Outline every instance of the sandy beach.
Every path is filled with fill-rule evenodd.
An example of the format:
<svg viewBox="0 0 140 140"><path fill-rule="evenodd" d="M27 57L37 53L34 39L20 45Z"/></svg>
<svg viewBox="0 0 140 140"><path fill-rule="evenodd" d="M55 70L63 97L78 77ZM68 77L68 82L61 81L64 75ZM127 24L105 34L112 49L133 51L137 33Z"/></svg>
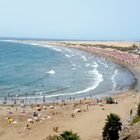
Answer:
<svg viewBox="0 0 140 140"><path fill-rule="evenodd" d="M137 82L133 88L126 92L113 96L114 100L116 100L118 104L108 104L103 100L99 103L94 99L90 99L78 101L54 104L54 103L50 104L38 105L31 105L23 107L24 106L16 106L0 105L0 140L8 140L11 138L14 140L44 140L47 136L52 135L58 134L66 130L71 130L76 133L80 136L82 140L102 140L102 130L105 123L106 116L111 113L115 113L119 115L123 124L123 128L128 127L132 117L135 116L138 103L139 103L140 97L140 61L139 56L135 56L134 54L129 54L128 51L120 51L120 48L127 48L132 49L132 45L135 43L137 45L140 43L136 42L101 42L97 41L93 42L73 42L75 41L68 42L64 42L30 41L25 41L25 42L42 44L46 44L70 47L87 51L103 57L107 57L115 62L128 67L135 76L137 80ZM53 131L53 128L58 127L58 131ZM131 108L133 112L131 117L130 112ZM100 46L99 48L94 47L96 46ZM34 113L37 113L37 118ZM119 50L116 49L118 46ZM114 53L114 48L115 50L115 56ZM106 47L107 48L101 48Z"/></svg>

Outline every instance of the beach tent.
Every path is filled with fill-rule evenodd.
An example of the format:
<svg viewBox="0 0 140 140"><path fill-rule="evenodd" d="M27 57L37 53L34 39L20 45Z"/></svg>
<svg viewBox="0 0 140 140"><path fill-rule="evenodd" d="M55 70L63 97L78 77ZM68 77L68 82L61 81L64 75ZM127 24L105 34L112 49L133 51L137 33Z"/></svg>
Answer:
<svg viewBox="0 0 140 140"><path fill-rule="evenodd" d="M111 104L115 103L114 99L111 97L106 97L106 103Z"/></svg>

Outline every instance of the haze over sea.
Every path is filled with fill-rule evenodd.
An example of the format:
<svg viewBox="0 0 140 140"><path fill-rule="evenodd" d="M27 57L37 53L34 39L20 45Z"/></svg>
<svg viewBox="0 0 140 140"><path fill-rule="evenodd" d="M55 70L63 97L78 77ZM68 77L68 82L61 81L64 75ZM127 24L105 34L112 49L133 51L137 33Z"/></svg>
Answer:
<svg viewBox="0 0 140 140"><path fill-rule="evenodd" d="M51 100L73 98L80 98L92 96L99 97L113 94L123 90L127 90L135 81L133 74L127 69L104 58L99 57L82 51L70 48L66 48L61 46L52 46L46 45L18 43L15 41L0 41L0 96L15 96L21 99L24 99L26 94L29 99L38 98L42 99L45 96L46 99Z"/></svg>

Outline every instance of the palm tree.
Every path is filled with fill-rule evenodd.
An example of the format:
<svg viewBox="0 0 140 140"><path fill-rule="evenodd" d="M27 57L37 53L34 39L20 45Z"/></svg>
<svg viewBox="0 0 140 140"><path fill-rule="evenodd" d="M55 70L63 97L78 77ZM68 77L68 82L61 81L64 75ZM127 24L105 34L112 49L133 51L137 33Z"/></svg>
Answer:
<svg viewBox="0 0 140 140"><path fill-rule="evenodd" d="M74 133L71 131L64 131L61 135L60 133L60 137L63 139L61 140L81 140L79 136L75 133Z"/></svg>
<svg viewBox="0 0 140 140"><path fill-rule="evenodd" d="M43 140L81 140L79 136L75 133L74 133L71 131L64 131L64 132L57 136L58 135L50 136L49 136L45 139Z"/></svg>
<svg viewBox="0 0 140 140"><path fill-rule="evenodd" d="M122 122L121 124L120 119L121 118L117 115L113 113L111 113L111 114L107 116L106 122L104 127L103 130L103 140L118 140L119 138L119 131L121 131Z"/></svg>

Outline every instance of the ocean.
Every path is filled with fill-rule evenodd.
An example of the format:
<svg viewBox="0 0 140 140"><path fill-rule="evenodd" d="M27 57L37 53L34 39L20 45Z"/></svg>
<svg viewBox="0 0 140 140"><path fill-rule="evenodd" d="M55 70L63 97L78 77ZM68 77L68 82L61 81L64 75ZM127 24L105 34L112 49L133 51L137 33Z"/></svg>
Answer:
<svg viewBox="0 0 140 140"><path fill-rule="evenodd" d="M72 98L76 99L88 97L94 97L99 98L105 96L109 96L118 92L128 90L132 86L135 81L135 77L129 70L124 67L104 58L92 55L90 53L70 48L59 46L42 45L33 43L19 43L15 41L2 41L1 39L0 44L0 98L2 99L5 97L12 98L20 100L29 99L29 101L33 101L35 99L42 100L45 98L46 101L52 101Z"/></svg>

